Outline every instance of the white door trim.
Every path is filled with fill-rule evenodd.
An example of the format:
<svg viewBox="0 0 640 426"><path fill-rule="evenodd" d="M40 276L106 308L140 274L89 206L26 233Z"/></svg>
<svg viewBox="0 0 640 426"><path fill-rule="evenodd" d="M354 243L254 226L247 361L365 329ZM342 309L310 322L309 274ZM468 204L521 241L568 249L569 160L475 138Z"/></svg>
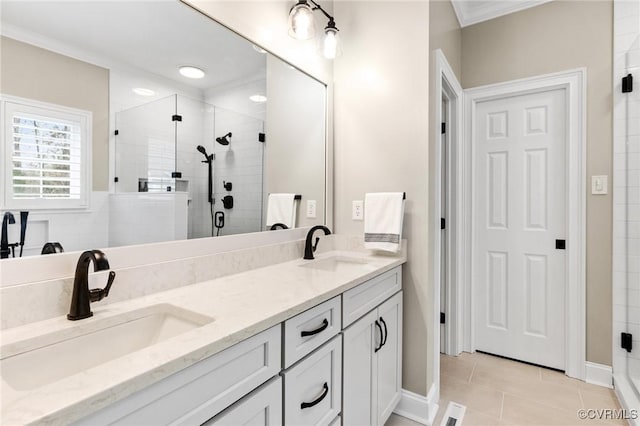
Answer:
<svg viewBox="0 0 640 426"><path fill-rule="evenodd" d="M430 152L431 161L430 174L430 211L432 215L429 226L430 242L430 251L431 277L433 292L433 326L432 331L433 347L432 360L434 379L435 401L439 400L440 368L440 285L441 273L440 269L441 247L440 213L441 209L441 145L442 99L443 94L449 99L450 109L450 125L451 162L448 172L457 171L464 172L461 144L463 132L463 90L445 56L441 49L433 50L431 59L434 66L432 70L435 86L431 108L433 112L431 129L434 143ZM452 193L449 199L450 207L447 211L451 212L447 222L455 229L460 229L463 221L462 192L455 192L456 184L451 184ZM450 350L456 354L461 353L462 329L462 323L457 315L449 314L450 321L447 354ZM457 232L457 241L449 241L448 247L449 251L448 261L450 265L455 264L451 261L454 257L457 262L461 262L460 253L462 249L462 232ZM458 295L462 296L462 277L454 271L455 281L452 285ZM461 302L463 298L453 295L447 300L457 300ZM450 307L451 312L461 312L462 308ZM459 178L455 182L460 183Z"/></svg>
<svg viewBox="0 0 640 426"><path fill-rule="evenodd" d="M474 334L472 325L473 311L473 290L471 283L472 236L474 223L473 206L475 206L473 177L475 160L474 143L474 134L476 105L480 102L515 95L558 89L566 89L568 110L567 181L568 206L567 213L567 228L566 315L566 374L571 377L585 380L586 324L585 316L586 306L585 257L586 191L586 67L572 70L468 89L464 91L465 115L465 135L462 147L464 162L468 171L459 189L463 194L465 200L462 205L471 207L465 210L465 227L462 246L466 248L468 262L458 262L459 274L464 277L465 297L464 309L458 312L458 317L463 321L464 335L464 350L472 353L475 349Z"/></svg>

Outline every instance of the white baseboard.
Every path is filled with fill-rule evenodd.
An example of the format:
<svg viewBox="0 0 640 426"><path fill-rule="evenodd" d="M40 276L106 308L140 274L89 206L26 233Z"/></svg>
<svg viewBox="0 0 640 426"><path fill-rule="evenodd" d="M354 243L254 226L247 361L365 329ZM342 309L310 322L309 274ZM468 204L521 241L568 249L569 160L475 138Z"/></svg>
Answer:
<svg viewBox="0 0 640 426"><path fill-rule="evenodd" d="M438 409L436 394L436 388L434 383L426 397L406 390L402 388L400 400L394 412L396 414L424 425L432 425L437 413Z"/></svg>
<svg viewBox="0 0 640 426"><path fill-rule="evenodd" d="M613 367L586 361L585 364L585 381L588 383L605 387L609 388L613 388L613 375L612 368Z"/></svg>

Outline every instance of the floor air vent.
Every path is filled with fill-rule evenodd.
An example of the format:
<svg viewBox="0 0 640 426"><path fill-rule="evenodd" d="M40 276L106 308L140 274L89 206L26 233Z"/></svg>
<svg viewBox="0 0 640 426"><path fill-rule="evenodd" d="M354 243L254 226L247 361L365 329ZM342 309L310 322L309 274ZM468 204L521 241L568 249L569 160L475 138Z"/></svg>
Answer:
<svg viewBox="0 0 640 426"><path fill-rule="evenodd" d="M446 410L442 420L440 426L458 426L462 425L464 414L466 410L466 406L459 404L455 402L449 402Z"/></svg>

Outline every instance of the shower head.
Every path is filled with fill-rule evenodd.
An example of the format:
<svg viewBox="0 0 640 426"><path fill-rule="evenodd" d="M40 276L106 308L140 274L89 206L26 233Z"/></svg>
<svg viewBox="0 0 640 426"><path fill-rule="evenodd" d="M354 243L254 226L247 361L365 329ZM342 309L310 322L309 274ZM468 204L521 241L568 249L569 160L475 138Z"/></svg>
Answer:
<svg viewBox="0 0 640 426"><path fill-rule="evenodd" d="M219 143L224 146L229 145L230 141L226 138L230 137L228 138L232 137L232 133L230 132L225 135L221 137L217 137L216 140Z"/></svg>
<svg viewBox="0 0 640 426"><path fill-rule="evenodd" d="M206 160L205 162L208 162L212 160L213 156L214 155L208 155L206 150L202 145L198 145L197 148L197 150L205 156Z"/></svg>

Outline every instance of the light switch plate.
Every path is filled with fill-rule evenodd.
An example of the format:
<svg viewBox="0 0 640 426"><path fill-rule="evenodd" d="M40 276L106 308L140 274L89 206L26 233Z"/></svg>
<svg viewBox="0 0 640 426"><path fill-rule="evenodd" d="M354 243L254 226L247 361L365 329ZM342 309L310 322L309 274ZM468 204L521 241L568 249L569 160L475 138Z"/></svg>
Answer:
<svg viewBox="0 0 640 426"><path fill-rule="evenodd" d="M316 200L307 200L307 210L306 217L309 218L316 218Z"/></svg>
<svg viewBox="0 0 640 426"><path fill-rule="evenodd" d="M354 200L352 203L352 219L362 221L364 217L364 204L362 200Z"/></svg>
<svg viewBox="0 0 640 426"><path fill-rule="evenodd" d="M608 175L601 175L599 176L592 176L592 184L591 193L594 195L603 195L608 193Z"/></svg>

